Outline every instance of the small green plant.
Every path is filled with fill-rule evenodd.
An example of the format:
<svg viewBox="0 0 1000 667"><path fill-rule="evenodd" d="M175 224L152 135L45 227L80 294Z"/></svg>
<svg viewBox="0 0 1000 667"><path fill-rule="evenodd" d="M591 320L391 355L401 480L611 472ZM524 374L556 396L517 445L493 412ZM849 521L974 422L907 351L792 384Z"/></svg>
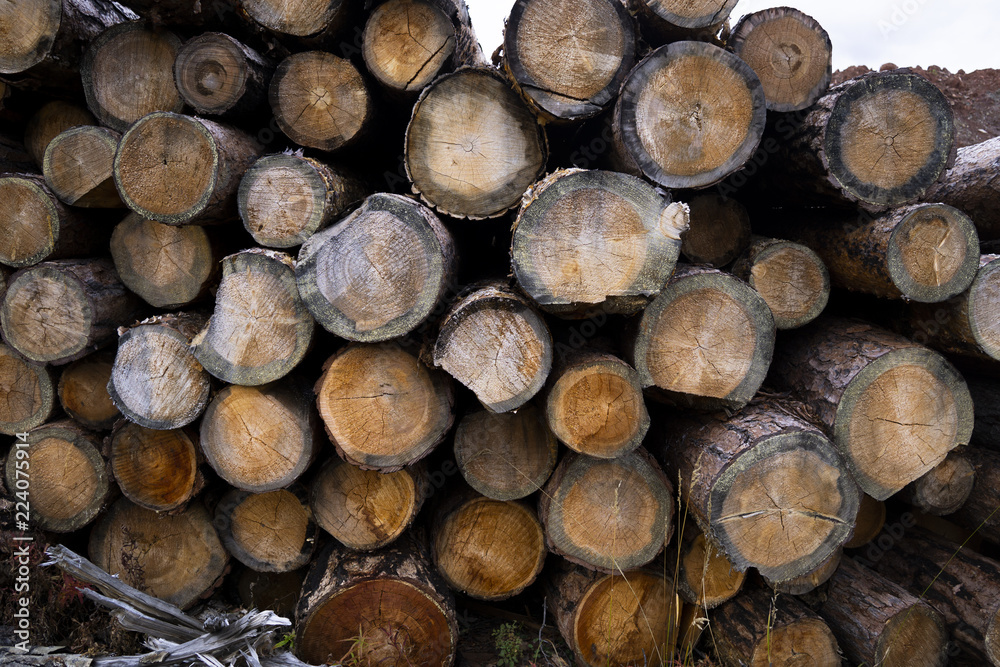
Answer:
<svg viewBox="0 0 1000 667"><path fill-rule="evenodd" d="M522 641L519 632L519 627L517 623L512 622L503 624L498 628L494 629L493 633L493 637L498 656L497 663L497 667L516 667L520 664L522 649Z"/></svg>
<svg viewBox="0 0 1000 667"><path fill-rule="evenodd" d="M284 634L282 637L276 644L275 642L274 648L286 648L291 651L294 647L294 638L295 636L294 631Z"/></svg>

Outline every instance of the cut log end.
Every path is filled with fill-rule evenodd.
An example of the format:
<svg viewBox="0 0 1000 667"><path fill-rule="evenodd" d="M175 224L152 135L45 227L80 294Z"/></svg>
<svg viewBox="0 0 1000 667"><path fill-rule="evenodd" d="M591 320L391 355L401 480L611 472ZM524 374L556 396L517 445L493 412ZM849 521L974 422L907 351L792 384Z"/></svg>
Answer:
<svg viewBox="0 0 1000 667"><path fill-rule="evenodd" d="M830 87L832 47L828 33L813 18L796 9L782 7L762 10L744 17L734 28L729 42L735 54L747 62L761 80L769 110L783 112L802 110L812 105Z"/></svg>
<svg viewBox="0 0 1000 667"><path fill-rule="evenodd" d="M989 356L994 359L1000 359L1000 323L993 315L996 311L996 305L1000 296L1000 261L993 257L983 256L984 262L969 289L967 312L968 323L975 343Z"/></svg>
<svg viewBox="0 0 1000 667"><path fill-rule="evenodd" d="M187 41L177 54L174 64L174 78L179 94L200 114L223 114L234 109L249 88L256 85L248 61L246 48L227 35L219 33L205 33Z"/></svg>
<svg viewBox="0 0 1000 667"><path fill-rule="evenodd" d="M301 489L293 487L257 494L236 490L231 491L221 499L215 511L215 525L226 548L237 559L255 571L270 572L289 572L307 564L315 551L317 530Z"/></svg>
<svg viewBox="0 0 1000 667"><path fill-rule="evenodd" d="M797 328L814 320L824 309L828 302L831 288L829 272L820 257L812 250L801 244L773 239L762 239L753 243L745 255L741 257L733 267L734 274L746 280L766 301L773 315L776 329L781 330Z"/></svg>
<svg viewBox="0 0 1000 667"><path fill-rule="evenodd" d="M137 505L157 512L170 511L183 507L198 490L200 478L196 445L188 433L182 430L153 430L128 422L112 434L109 458L113 475L124 495Z"/></svg>
<svg viewBox="0 0 1000 667"><path fill-rule="evenodd" d="M835 667L842 662L836 639L827 624L818 618L806 618L773 629L768 637L760 641L755 648L751 662L752 667L769 667L773 665L793 665L797 663Z"/></svg>
<svg viewBox="0 0 1000 667"><path fill-rule="evenodd" d="M684 529L685 533L677 563L677 579L678 591L685 601L702 609L711 609L737 595L742 587L746 573L735 568L732 563L719 548L706 539L705 534L688 524ZM694 534L693 539L687 531Z"/></svg>
<svg viewBox="0 0 1000 667"><path fill-rule="evenodd" d="M255 22L268 29L280 33L297 37L310 37L325 31L335 29L347 11L349 3L342 0L321 0L317 2L297 2L291 3L281 0L242 0L241 7Z"/></svg>
<svg viewBox="0 0 1000 667"><path fill-rule="evenodd" d="M19 73L44 60L51 49L60 25L62 0L49 0L26 5L12 4L0 10L0 30L5 37L0 48L0 73L9 74Z"/></svg>
<svg viewBox="0 0 1000 667"><path fill-rule="evenodd" d="M735 259L750 243L751 235L751 224L746 208L735 199L715 194L702 194L691 198L689 202L690 212L690 227L683 236L681 251L687 260L696 264L704 264L717 268L727 265Z"/></svg>
<svg viewBox="0 0 1000 667"><path fill-rule="evenodd" d="M653 14L672 26L690 30L703 29L710 30L726 21L738 0L641 0L642 4L646 6Z"/></svg>
<svg viewBox="0 0 1000 667"><path fill-rule="evenodd" d="M912 504L919 510L932 515L941 516L950 514L958 510L967 500L973 489L975 481L975 471L973 465L962 454L962 447L951 452L944 460L913 483L906 489L906 494Z"/></svg>
<svg viewBox="0 0 1000 667"><path fill-rule="evenodd" d="M435 78L455 50L455 30L448 16L431 3L418 0L389 0L375 9L368 18L362 38L362 53L369 71L383 85L392 91L409 93L420 91Z"/></svg>
<svg viewBox="0 0 1000 667"><path fill-rule="evenodd" d="M82 425L95 430L109 430L121 414L111 399L107 389L113 368L114 354L106 351L100 351L72 363L64 369L59 379L58 394L60 403L67 414Z"/></svg>
<svg viewBox="0 0 1000 667"><path fill-rule="evenodd" d="M50 141L43 159L43 167L46 183L56 196L64 203L79 207L94 208L124 208L113 179L113 162L120 135L112 130L94 126L81 126L64 131Z"/></svg>
<svg viewBox="0 0 1000 667"><path fill-rule="evenodd" d="M943 622L939 615L927 606L914 605L898 613L888 621L876 645L875 652L879 659L878 664L888 667L936 667L946 664L945 648L948 642L948 635Z"/></svg>
<svg viewBox="0 0 1000 667"><path fill-rule="evenodd" d="M51 415L54 404L54 385L51 372L42 364L27 361L8 346L0 344L0 387L5 395L5 400L0 401L0 432L9 435L23 433L44 423Z"/></svg>
<svg viewBox="0 0 1000 667"><path fill-rule="evenodd" d="M33 265L49 257L56 248L60 229L60 209L51 192L36 179L17 175L0 176L0 199L6 203L0 210L0 228L5 230L0 242L0 264L13 267L25 267Z"/></svg>
<svg viewBox="0 0 1000 667"><path fill-rule="evenodd" d="M27 358L40 362L51 362L83 355L89 342L94 313L84 286L75 277L48 265L41 265L21 272L11 280L4 296L2 311L2 324L5 340Z"/></svg>
<svg viewBox="0 0 1000 667"><path fill-rule="evenodd" d="M939 302L962 292L972 283L979 265L979 240L973 222L962 212L943 204L920 205L908 212L892 233L886 260L893 283L905 297L922 302Z"/></svg>

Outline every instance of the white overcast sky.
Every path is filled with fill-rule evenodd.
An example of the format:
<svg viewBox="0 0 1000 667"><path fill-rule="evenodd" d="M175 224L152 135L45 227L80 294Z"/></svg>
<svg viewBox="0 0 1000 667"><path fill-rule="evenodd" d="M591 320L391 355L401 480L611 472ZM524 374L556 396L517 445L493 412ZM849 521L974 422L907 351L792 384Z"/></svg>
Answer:
<svg viewBox="0 0 1000 667"><path fill-rule="evenodd" d="M852 65L866 65L874 69L889 61L899 66L939 66L953 71L1000 67L1000 51L994 43L1000 23L1000 0L776 0L740 0L731 14L732 22L745 14L775 6L792 6L812 16L827 30L833 43L833 69L842 69ZM467 0L475 30L488 57L501 42L503 21L514 3L506 0Z"/></svg>

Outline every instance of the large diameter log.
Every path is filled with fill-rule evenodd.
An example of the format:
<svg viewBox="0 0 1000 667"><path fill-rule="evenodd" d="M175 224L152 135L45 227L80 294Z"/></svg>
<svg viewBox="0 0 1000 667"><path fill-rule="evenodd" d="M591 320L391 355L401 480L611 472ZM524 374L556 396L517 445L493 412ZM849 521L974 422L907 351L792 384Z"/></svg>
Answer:
<svg viewBox="0 0 1000 667"><path fill-rule="evenodd" d="M145 218L169 224L210 224L230 221L237 217L236 195L242 175L260 153L261 147L251 136L239 129L204 119L166 112L154 112L139 119L123 135L114 160L114 178L120 194L128 207Z"/></svg>
<svg viewBox="0 0 1000 667"><path fill-rule="evenodd" d="M200 502L193 503L181 513L174 515L161 514L137 506L122 497L97 522L90 533L89 546L90 560L110 574L119 576L125 583L182 608L190 607L203 596L209 595L221 581L229 558L218 537L209 513Z"/></svg>
<svg viewBox="0 0 1000 667"><path fill-rule="evenodd" d="M298 381L287 380L258 387L229 386L217 393L206 410L200 426L200 444L206 460L219 476L234 487L256 493L271 491L286 487L299 478L312 462L319 445L319 438L314 416L309 404L310 394Z"/></svg>
<svg viewBox="0 0 1000 667"><path fill-rule="evenodd" d="M1000 192L1000 181L995 177L1000 166L1000 136L969 146L959 147L954 165L944 173L941 179L928 189L923 199L928 202L942 202L965 212L975 224L982 240L994 240L1000 238L1000 216L993 203Z"/></svg>
<svg viewBox="0 0 1000 667"><path fill-rule="evenodd" d="M545 529L546 543L551 551L588 568L611 573L618 573L649 564L673 536L674 487L660 467L646 451L641 448L616 459L604 460L572 453L564 457L544 488L539 503L539 516Z"/></svg>
<svg viewBox="0 0 1000 667"><path fill-rule="evenodd" d="M85 108L72 103L60 100L55 100L45 104L33 114L26 124L24 131L24 147L38 168L42 168L47 147L51 140L59 134L74 127L81 126L93 126L98 124L97 119Z"/></svg>
<svg viewBox="0 0 1000 667"><path fill-rule="evenodd" d="M100 350L68 365L61 373L57 389L59 402L66 414L86 428L100 431L109 430L122 415L111 399L107 387L111 377L115 354L109 350Z"/></svg>
<svg viewBox="0 0 1000 667"><path fill-rule="evenodd" d="M5 231L0 240L0 264L13 267L28 267L43 261L92 255L101 252L105 246L107 236L100 226L64 204L39 175L23 173L0 175L0 198L5 204L0 210L0 227Z"/></svg>
<svg viewBox="0 0 1000 667"><path fill-rule="evenodd" d="M198 114L236 117L254 112L266 101L267 87L275 66L269 60L229 35L216 32L207 32L187 41L178 52L173 66L174 80L179 94Z"/></svg>
<svg viewBox="0 0 1000 667"><path fill-rule="evenodd" d="M271 31L297 37L307 37L334 31L344 19L351 3L341 0L306 0L292 3L278 0L241 0L239 4L242 10L259 25Z"/></svg>
<svg viewBox="0 0 1000 667"><path fill-rule="evenodd" d="M577 664L593 667L645 664L670 664L669 660L673 655L682 603L673 590L672 580L663 573L650 569L636 569L613 574L603 574L564 562L547 583L546 596L548 607L553 613L560 633L577 658Z"/></svg>
<svg viewBox="0 0 1000 667"><path fill-rule="evenodd" d="M946 169L954 144L954 121L949 103L940 90L924 78L902 69L864 75L834 87L813 105L800 123L786 123L779 151L767 166L776 174L794 173L790 180L781 175L781 187L787 190L789 186L813 198L820 195L854 203L871 210L880 210L920 200Z"/></svg>
<svg viewBox="0 0 1000 667"><path fill-rule="evenodd" d="M136 121L150 113L160 111L177 113L183 110L184 103L174 83L173 64L181 45L181 40L169 31L147 29L143 22L130 22L117 25L104 31L89 44L80 67L84 91L88 107L101 123L119 132L124 132Z"/></svg>
<svg viewBox="0 0 1000 667"><path fill-rule="evenodd" d="M782 229L783 236L806 245L816 252L827 266L835 286L882 297L932 303L943 301L966 290L974 279L979 261L979 239L972 221L961 211L942 204L917 204L898 208L876 217L849 216L845 219L788 225Z"/></svg>
<svg viewBox="0 0 1000 667"><path fill-rule="evenodd" d="M158 512L174 512L186 506L205 483L199 468L201 457L195 436L184 429L162 430L148 429L137 424L125 422L117 426L110 438L109 461L114 478L123 494L138 506Z"/></svg>
<svg viewBox="0 0 1000 667"><path fill-rule="evenodd" d="M63 420L32 429L20 443L27 443L26 448L17 443L10 449L5 468L6 489L12 490L24 488L17 480L29 479L30 518L33 524L45 530L62 533L78 530L92 521L104 507L110 488L105 459L100 454L100 440L71 420Z"/></svg>
<svg viewBox="0 0 1000 667"><path fill-rule="evenodd" d="M350 345L330 357L324 365L324 372L315 387L318 410L330 438L342 458L350 463L387 472L395 471L424 457L443 439L453 423L454 396L450 379L442 373L430 369L396 343Z"/></svg>
<svg viewBox="0 0 1000 667"><path fill-rule="evenodd" d="M127 419L146 428L158 430L176 429L191 423L201 415L208 404L211 387L210 376L190 351L190 341L204 324L205 316L188 313L177 313L149 318L122 332L118 342L118 348L108 387L109 394L113 402Z"/></svg>
<svg viewBox="0 0 1000 667"><path fill-rule="evenodd" d="M276 121L281 130L297 144L327 151L333 151L355 142L371 122L374 112L374 104L365 82L358 70L349 60L321 51L308 51L294 54L279 63L269 86L269 102Z"/></svg>
<svg viewBox="0 0 1000 667"><path fill-rule="evenodd" d="M732 268L733 274L744 280L759 293L767 303L773 315L776 329L781 330L801 327L818 317L828 303L831 287L829 271L821 258L807 246L789 241L760 237L756 237L736 260Z"/></svg>
<svg viewBox="0 0 1000 667"><path fill-rule="evenodd" d="M612 103L635 60L635 24L622 3L615 0L599 0L546 2L534 0L514 4L505 24L503 50L503 67L517 89L535 112L551 120L578 120L595 115Z"/></svg>
<svg viewBox="0 0 1000 667"><path fill-rule="evenodd" d="M395 544L375 553L353 553L331 543L316 559L307 575L296 611L296 633L295 649L298 656L309 663L338 662L352 658L391 666L419 665L430 667L450 667L454 662L458 639L458 628L452 595L429 561L425 547L408 533Z"/></svg>
<svg viewBox="0 0 1000 667"><path fill-rule="evenodd" d="M295 280L293 259L286 254L262 249L251 249L226 257L222 262L222 280L217 292L214 311L205 327L192 341L192 350L195 357L209 373L225 382L248 386L262 385L283 378L302 360L312 341L314 322L299 296Z"/></svg>
<svg viewBox="0 0 1000 667"><path fill-rule="evenodd" d="M442 213L460 218L480 219L498 216L520 203L521 197L543 171L547 154L545 133L535 117L499 73L487 68L463 68L454 73L443 75L425 88L413 109L405 139L405 169L416 193Z"/></svg>
<svg viewBox="0 0 1000 667"><path fill-rule="evenodd" d="M816 20L800 11L789 7L778 7L758 11L742 17L732 30L728 43L729 47L754 70L762 84L768 110L786 112L806 109L828 90L832 74L832 45L828 34Z"/></svg>
<svg viewBox="0 0 1000 667"><path fill-rule="evenodd" d="M659 452L671 474L680 476L682 504L699 526L718 545L739 571L755 566L762 575L779 583L815 569L850 537L859 501L857 487L835 448L820 429L802 417L802 404L775 400L766 400L751 404L728 418L718 414L688 421L677 421Z"/></svg>
<svg viewBox="0 0 1000 667"><path fill-rule="evenodd" d="M729 52L705 42L681 41L657 49L643 59L630 73L624 83L614 109L613 129L616 162L628 172L641 174L666 188L703 188L715 184L743 166L755 152L763 134L766 112L764 93L759 80L747 64Z"/></svg>
<svg viewBox="0 0 1000 667"><path fill-rule="evenodd" d="M317 527L313 520L304 489L296 485L289 488L255 494L236 489L231 490L222 497L215 509L214 524L226 549L238 560L255 571L268 572L287 572L300 568L308 563L316 548Z"/></svg>
<svg viewBox="0 0 1000 667"><path fill-rule="evenodd" d="M316 523L348 549L360 551L372 551L393 542L414 520L428 494L425 477L419 466L403 468L395 472L385 473L374 470L366 470L332 456L324 465L311 482L309 503Z"/></svg>
<svg viewBox="0 0 1000 667"><path fill-rule="evenodd" d="M996 543L1000 543L1000 503L1000 453L990 450L967 447L963 451L964 456L974 468L974 482L973 487L966 501L959 510L948 516L949 520Z"/></svg>
<svg viewBox="0 0 1000 667"><path fill-rule="evenodd" d="M23 433L40 425L48 420L52 414L55 402L54 379L51 371L46 365L26 360L12 348L6 345L0 344L0 433L8 435Z"/></svg>
<svg viewBox="0 0 1000 667"><path fill-rule="evenodd" d="M972 402L963 378L944 357L895 334L857 320L820 318L779 350L772 365L771 380L777 387L797 392L833 436L833 440L862 490L877 500L884 500L940 463L952 448L969 442L973 423Z"/></svg>
<svg viewBox="0 0 1000 667"><path fill-rule="evenodd" d="M520 296L505 286L494 284L476 289L459 300L445 316L433 348L433 362L475 393L480 402L490 411L500 413L516 409L532 398L544 385L552 366L553 348L551 333L541 316Z"/></svg>
<svg viewBox="0 0 1000 667"><path fill-rule="evenodd" d="M963 447L950 452L943 461L905 488L900 495L920 511L930 515L941 516L952 514L964 504L973 490L975 481L975 471L973 465L963 454L967 448Z"/></svg>
<svg viewBox="0 0 1000 667"><path fill-rule="evenodd" d="M215 244L203 227L193 225L176 226L146 219L136 213L131 213L115 227L110 239L110 253L124 285L152 306L163 309L179 308L207 296L210 283L217 273Z"/></svg>
<svg viewBox="0 0 1000 667"><path fill-rule="evenodd" d="M388 90L395 93L418 93L440 73L455 51L456 32L449 16L433 3L420 0L390 0L378 6L368 17L362 37L362 54L368 71Z"/></svg>
<svg viewBox="0 0 1000 667"><path fill-rule="evenodd" d="M497 500L513 500L525 497L541 489L556 466L558 450L558 441L546 425L544 415L531 404L516 411L498 414L484 410L466 415L457 425L454 435L455 462L466 482L479 493Z"/></svg>
<svg viewBox="0 0 1000 667"><path fill-rule="evenodd" d="M680 524L675 553L668 552L665 562L668 568L673 568L677 592L685 602L704 610L712 609L738 595L743 586L747 574L735 568L731 562L725 555L694 523L689 522Z"/></svg>
<svg viewBox="0 0 1000 667"><path fill-rule="evenodd" d="M851 558L845 558L831 579L818 610L830 627L846 656L854 663L895 667L937 667L947 663L948 635L943 617L929 605Z"/></svg>
<svg viewBox="0 0 1000 667"><path fill-rule="evenodd" d="M11 277L0 308L0 321L5 342L32 361L63 364L84 356L112 339L119 324L132 320L139 301L124 288L111 262L104 259L48 261L18 272Z"/></svg>
<svg viewBox="0 0 1000 667"><path fill-rule="evenodd" d="M931 605L943 616L953 639L958 642L966 659L974 661L967 664L985 664L1000 665L1000 599L996 594L1000 581L1000 562L948 541L918 527L912 527L874 562L870 566L887 578L899 584Z"/></svg>
<svg viewBox="0 0 1000 667"><path fill-rule="evenodd" d="M610 354L583 354L569 361L555 374L546 398L546 420L550 429L562 443L574 451L599 458L614 458L632 451L641 444L649 428L649 418L638 376L635 370L625 362Z"/></svg>
<svg viewBox="0 0 1000 667"><path fill-rule="evenodd" d="M704 267L683 265L678 267L667 286L644 311L627 351L644 387L656 387L657 395L674 403L726 407L738 410L754 396L767 374L774 348L775 334L774 319L766 302L754 289L732 275Z"/></svg>
<svg viewBox="0 0 1000 667"><path fill-rule="evenodd" d="M692 197L688 202L690 213L690 226L682 236L681 254L691 263L708 265L717 268L728 265L747 248L751 239L751 224L746 208L737 200L714 193L705 193Z"/></svg>
<svg viewBox="0 0 1000 667"><path fill-rule="evenodd" d="M518 594L531 584L542 570L547 552L543 531L534 509L520 502L492 500L471 492L450 497L435 513L431 544L433 560L440 574L451 588L474 598L484 600L502 600Z"/></svg>
<svg viewBox="0 0 1000 667"><path fill-rule="evenodd" d="M114 155L121 135L111 129L92 126L81 126L64 131L50 141L43 159L43 171L46 183L61 201L72 206L94 208L124 208L113 179L113 165Z"/></svg>
<svg viewBox="0 0 1000 667"><path fill-rule="evenodd" d="M542 309L563 316L579 315L595 308L611 313L634 314L664 287L674 268L680 249L681 237L688 225L688 212L683 204L671 203L641 179L618 172L570 169L557 171L532 187L523 202L514 225L511 250L513 272L519 284Z"/></svg>
<svg viewBox="0 0 1000 667"><path fill-rule="evenodd" d="M803 665L830 667L839 667L842 661L837 641L829 626L819 615L793 598L782 596L773 596L768 589L758 588L746 592L714 610L710 617L715 647L723 664L735 667L746 665L761 667Z"/></svg>
<svg viewBox="0 0 1000 667"><path fill-rule="evenodd" d="M390 194L374 194L364 200L360 207L335 225L310 237L300 250L296 267L296 280L305 305L320 324L329 331L349 340L368 343L379 342L405 335L421 324L434 310L454 283L457 259L451 234L432 211L411 198Z"/></svg>
<svg viewBox="0 0 1000 667"><path fill-rule="evenodd" d="M79 91L79 73L77 69L85 47L108 27L139 17L119 3L108 0L36 0L23 3L10 3L0 11L0 75L19 87L65 93L66 89Z"/></svg>
<svg viewBox="0 0 1000 667"><path fill-rule="evenodd" d="M364 197L366 188L357 180L315 159L293 154L280 153L261 157L243 174L238 193L238 209L245 228L260 245L273 248L288 248L302 244L311 236L337 219L353 205Z"/></svg>

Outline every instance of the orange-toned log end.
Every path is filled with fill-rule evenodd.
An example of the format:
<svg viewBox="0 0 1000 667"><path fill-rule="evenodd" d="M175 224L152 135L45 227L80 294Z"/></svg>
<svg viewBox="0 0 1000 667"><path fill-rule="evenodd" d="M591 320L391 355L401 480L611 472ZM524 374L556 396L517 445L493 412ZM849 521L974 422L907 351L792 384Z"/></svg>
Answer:
<svg viewBox="0 0 1000 667"><path fill-rule="evenodd" d="M821 258L806 245L777 239L755 238L744 253L737 258L732 269L733 273L756 289L767 303L773 315L776 329L780 330L797 328L814 320L825 308L829 300L831 284L829 271Z"/></svg>
<svg viewBox="0 0 1000 667"><path fill-rule="evenodd" d="M51 372L46 365L27 361L10 347L0 344L0 395L3 399L0 403L0 432L9 435L25 432L47 421L52 414L54 403L53 377Z"/></svg>
<svg viewBox="0 0 1000 667"><path fill-rule="evenodd" d="M82 425L95 430L106 430L112 427L121 414L111 399L107 389L113 368L114 354L109 351L100 351L71 363L65 368L60 376L57 390L60 403L67 414Z"/></svg>
<svg viewBox="0 0 1000 667"><path fill-rule="evenodd" d="M202 481L198 468L198 454L195 441L186 430L152 430L130 422L116 429L111 438L110 461L113 475L124 495L139 506L156 511L172 511L184 506L200 488Z"/></svg>
<svg viewBox="0 0 1000 667"><path fill-rule="evenodd" d="M683 526L679 552L674 558L668 557L667 566L676 565L677 570L676 579L678 593L685 601L702 609L711 609L736 596L742 588L746 573L737 570L721 550L709 540L705 536L694 524L690 523Z"/></svg>
<svg viewBox="0 0 1000 667"><path fill-rule="evenodd" d="M215 524L224 546L235 558L252 569L264 572L288 572L307 565L316 548L317 527L313 520L304 489L297 484L287 488L256 494L232 489L221 499L215 510Z"/></svg>

